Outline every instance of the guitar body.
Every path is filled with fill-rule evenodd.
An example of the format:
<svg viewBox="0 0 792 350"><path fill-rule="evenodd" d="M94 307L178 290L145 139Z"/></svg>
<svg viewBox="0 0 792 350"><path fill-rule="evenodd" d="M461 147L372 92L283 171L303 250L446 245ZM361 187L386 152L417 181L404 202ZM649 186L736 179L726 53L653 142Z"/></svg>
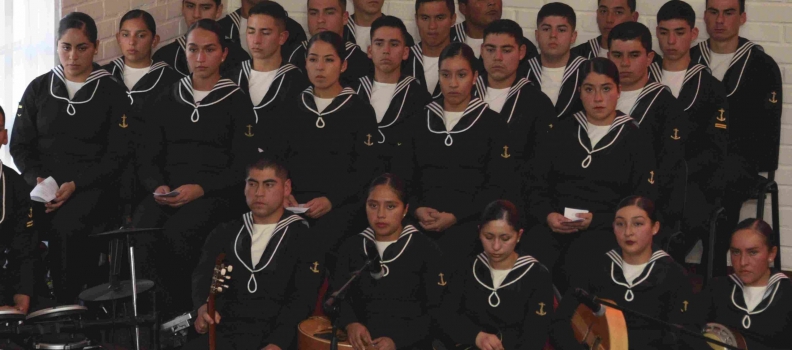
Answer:
<svg viewBox="0 0 792 350"><path fill-rule="evenodd" d="M605 314L600 317L596 316L587 306L581 304L577 309L571 320L573 331L578 342L588 344L590 349L597 350L628 350L628 337L625 319L621 311L602 305L605 310Z"/></svg>
<svg viewBox="0 0 792 350"><path fill-rule="evenodd" d="M745 339L739 332L732 328L716 323L707 323L702 334L707 338L716 340L735 347L746 350L748 349ZM719 350L726 350L725 347L710 343L708 343L712 349Z"/></svg>
<svg viewBox="0 0 792 350"><path fill-rule="evenodd" d="M317 316L313 316L301 322L298 326L298 350L330 350L332 326L330 321L325 317ZM338 349L353 349L348 341L345 332L338 330L338 336L339 340Z"/></svg>
<svg viewBox="0 0 792 350"><path fill-rule="evenodd" d="M216 311L215 306L215 295L223 291L223 288L228 288L228 285L222 284L231 278L226 274L232 272L232 266L223 264L225 257L225 253L220 253L217 257L215 266L213 272L212 282L207 300L207 315L214 320ZM212 350L216 350L216 324L213 323L208 325L209 349Z"/></svg>

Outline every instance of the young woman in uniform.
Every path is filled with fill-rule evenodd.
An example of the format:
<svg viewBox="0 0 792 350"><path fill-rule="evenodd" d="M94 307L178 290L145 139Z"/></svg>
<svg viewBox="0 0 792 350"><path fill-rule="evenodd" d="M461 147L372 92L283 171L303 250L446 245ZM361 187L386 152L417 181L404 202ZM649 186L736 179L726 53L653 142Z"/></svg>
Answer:
<svg viewBox="0 0 792 350"><path fill-rule="evenodd" d="M253 129L255 120L250 99L232 81L220 78L220 67L228 52L217 22L203 18L192 25L187 34L187 59L194 73L171 85L155 99L150 116L145 125L145 142L141 144L139 176L148 194L136 208L133 219L134 227L164 227L155 251L156 277L166 293L165 312L182 312L191 309L190 299L182 297L190 294L190 275L183 272L193 268L198 260L202 245L210 230L218 224L242 213L241 200L245 162L256 153Z"/></svg>
<svg viewBox="0 0 792 350"><path fill-rule="evenodd" d="M499 200L489 204L482 213L478 232L483 251L476 257L465 263L465 272L457 278L448 281L449 294L444 297L440 325L454 344L471 345L483 350L522 349L542 349L546 342L553 313L553 288L549 271L533 257L514 250L523 235L521 219L517 208L509 201Z"/></svg>
<svg viewBox="0 0 792 350"><path fill-rule="evenodd" d="M788 349L792 342L792 285L788 277L777 269L769 267L779 252L773 229L761 219L747 219L739 223L731 237L730 256L735 273L728 276L713 279L700 295L707 322L715 322L731 328L745 337L748 349Z"/></svg>
<svg viewBox="0 0 792 350"><path fill-rule="evenodd" d="M32 187L51 176L59 187L55 200L33 209L43 211L42 215L36 215L40 233L47 233L52 264L51 269L57 301L64 303L73 303L84 285L92 285L101 281L88 281L87 276L99 276L94 270L99 246L88 235L102 230L110 217L117 216L116 210L100 203L115 203L119 192L114 180L128 154L129 122L124 116L130 105L123 88L108 72L92 62L98 51L97 28L93 18L83 13L75 12L67 15L59 22L57 50L61 64L33 80L26 89L19 104L11 138L10 153L28 185Z"/></svg>
<svg viewBox="0 0 792 350"><path fill-rule="evenodd" d="M342 244L339 255L338 271L332 283L334 289L340 288L347 280L351 272L360 268L366 260L378 257L381 270L380 277L366 273L352 286L340 308L340 325L346 329L350 343L357 349L363 349L367 346L374 346L378 349L427 349L430 329L446 284L441 266L442 256L436 244L413 226L405 223L408 208L404 182L395 175L385 173L372 181L366 203L366 210L369 227L357 236L349 238Z"/></svg>

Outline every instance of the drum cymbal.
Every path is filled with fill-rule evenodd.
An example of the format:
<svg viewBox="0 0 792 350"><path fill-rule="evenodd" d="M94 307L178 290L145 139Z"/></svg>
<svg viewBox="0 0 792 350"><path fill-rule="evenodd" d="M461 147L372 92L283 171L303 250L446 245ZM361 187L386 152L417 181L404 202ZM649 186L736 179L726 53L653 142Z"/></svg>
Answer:
<svg viewBox="0 0 792 350"><path fill-rule="evenodd" d="M132 234L149 233L153 232L162 231L164 228L125 228L106 232L98 233L89 235L89 237L100 238L108 238L112 239L125 237L128 234Z"/></svg>
<svg viewBox="0 0 792 350"><path fill-rule="evenodd" d="M87 311L87 309L85 306L77 305L61 305L36 311L31 313L25 318L30 321L37 321L53 319L75 315L81 314Z"/></svg>
<svg viewBox="0 0 792 350"><path fill-rule="evenodd" d="M107 283L84 290L79 296L80 300L91 301L102 301L119 299L132 296L132 285L130 280L120 281L117 287L113 288L111 284ZM140 294L150 289L154 286L154 282L147 280L137 280L137 293Z"/></svg>

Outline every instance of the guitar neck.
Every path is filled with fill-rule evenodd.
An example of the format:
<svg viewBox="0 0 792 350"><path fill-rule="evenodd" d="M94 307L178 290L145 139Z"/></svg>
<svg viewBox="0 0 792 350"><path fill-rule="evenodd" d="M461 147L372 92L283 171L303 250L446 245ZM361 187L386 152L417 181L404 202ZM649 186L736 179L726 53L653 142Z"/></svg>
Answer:
<svg viewBox="0 0 792 350"><path fill-rule="evenodd" d="M216 323L212 323L208 325L209 341L209 350L216 350ZM207 313L212 320L216 319L215 318L215 296L212 292L208 297L207 306Z"/></svg>

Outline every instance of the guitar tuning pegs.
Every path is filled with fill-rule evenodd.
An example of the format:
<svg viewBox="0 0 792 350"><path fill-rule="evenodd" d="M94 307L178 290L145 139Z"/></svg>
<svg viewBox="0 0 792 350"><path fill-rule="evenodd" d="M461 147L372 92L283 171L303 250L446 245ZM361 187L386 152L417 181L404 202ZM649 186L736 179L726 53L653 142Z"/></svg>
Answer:
<svg viewBox="0 0 792 350"><path fill-rule="evenodd" d="M225 275L226 274L226 270L225 268L221 270L220 273L221 275Z"/></svg>
<svg viewBox="0 0 792 350"><path fill-rule="evenodd" d="M223 289L224 288L228 289L230 287L227 285L223 285Z"/></svg>
<svg viewBox="0 0 792 350"><path fill-rule="evenodd" d="M216 289L217 292L222 292L223 288L224 287L218 286Z"/></svg>
<svg viewBox="0 0 792 350"><path fill-rule="evenodd" d="M230 280L231 278L230 274L229 276L224 276L225 278L225 280Z"/></svg>
<svg viewBox="0 0 792 350"><path fill-rule="evenodd" d="M232 272L233 267L232 265L228 265L226 269L228 272Z"/></svg>

